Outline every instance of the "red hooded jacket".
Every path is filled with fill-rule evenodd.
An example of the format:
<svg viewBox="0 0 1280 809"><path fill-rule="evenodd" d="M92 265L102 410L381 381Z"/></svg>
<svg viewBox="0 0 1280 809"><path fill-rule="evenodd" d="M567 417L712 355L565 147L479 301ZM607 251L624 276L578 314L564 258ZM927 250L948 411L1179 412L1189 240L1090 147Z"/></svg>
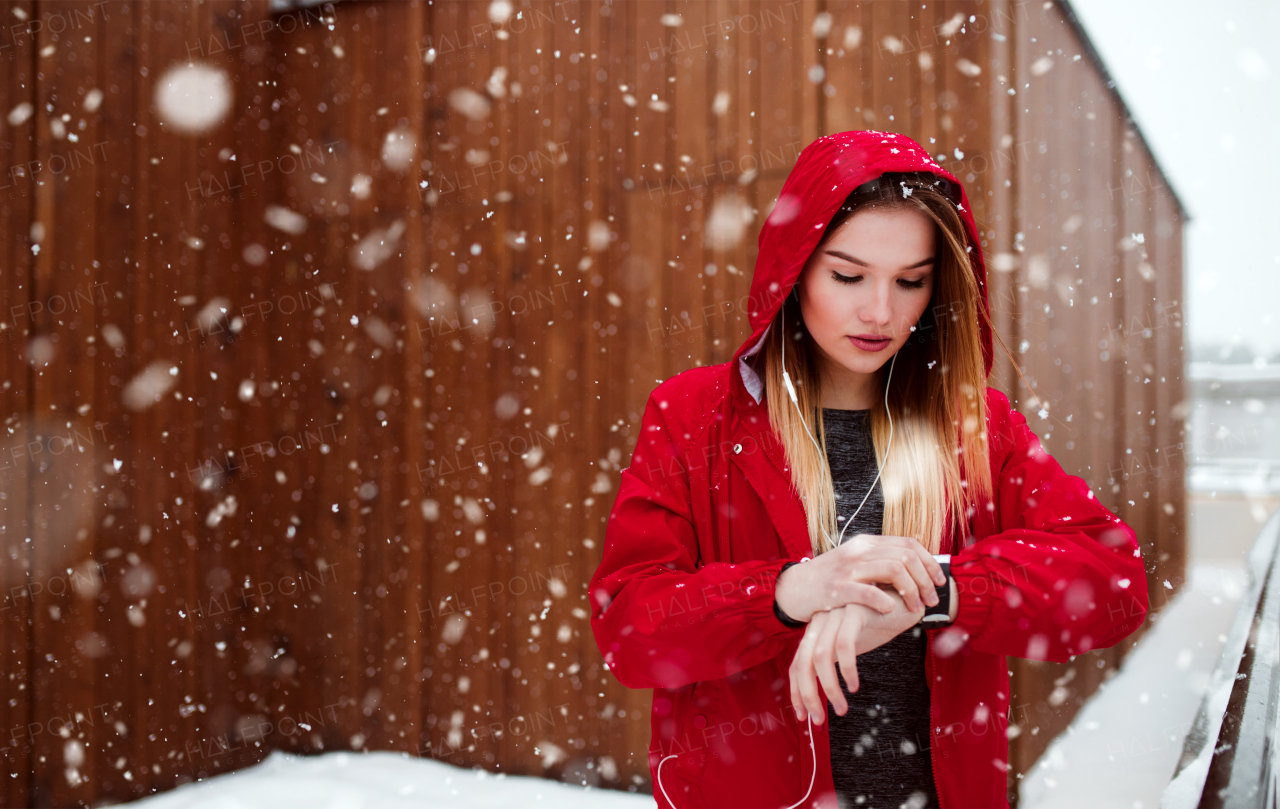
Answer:
<svg viewBox="0 0 1280 809"><path fill-rule="evenodd" d="M790 807L836 807L827 726L796 720L790 701L789 666L805 629L787 627L774 615L775 582L782 565L812 555L803 505L791 483L782 445L770 425L762 382L742 359L755 351L838 207L855 187L888 171L928 171L957 183L983 310L989 312L985 266L967 197L959 183L910 138L888 133L856 131L821 137L803 150L761 232L750 296L752 333L727 364L689 369L658 385L647 401L632 458L609 519L601 564L590 582L593 633L609 669L628 688L653 688L650 755L655 797L661 807ZM1134 531L1100 503L1083 479L1065 473L1003 393L987 387L988 437L994 498L973 511L965 535L954 532L943 541L959 591L958 619L948 628L928 632L926 671L931 693L933 775L941 807L1006 807L1008 683L1005 655L1057 662L1122 640L1144 621L1148 603L1144 568ZM991 333L983 321L982 348L987 375L992 365Z"/></svg>

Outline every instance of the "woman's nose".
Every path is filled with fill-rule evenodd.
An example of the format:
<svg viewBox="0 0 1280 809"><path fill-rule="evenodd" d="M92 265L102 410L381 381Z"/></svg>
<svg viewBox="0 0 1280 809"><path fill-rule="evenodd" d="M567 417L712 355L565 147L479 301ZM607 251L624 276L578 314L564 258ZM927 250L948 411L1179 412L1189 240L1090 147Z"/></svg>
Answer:
<svg viewBox="0 0 1280 809"><path fill-rule="evenodd" d="M888 289L875 290L873 300L864 306L860 316L864 321L883 325L889 322L891 313L889 303Z"/></svg>

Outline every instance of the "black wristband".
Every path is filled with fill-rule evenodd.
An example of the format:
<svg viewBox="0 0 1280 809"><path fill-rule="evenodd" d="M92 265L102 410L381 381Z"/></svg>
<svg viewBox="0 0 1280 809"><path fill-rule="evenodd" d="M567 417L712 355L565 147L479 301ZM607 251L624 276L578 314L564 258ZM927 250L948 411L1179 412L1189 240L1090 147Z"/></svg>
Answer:
<svg viewBox="0 0 1280 809"><path fill-rule="evenodd" d="M950 561L950 555L933 555L939 563L946 578L945 584L936 587L939 603L935 606L926 608L925 614L921 620L921 625L927 628L945 627L951 623L950 614L950 586L951 582Z"/></svg>
<svg viewBox="0 0 1280 809"><path fill-rule="evenodd" d="M780 608L775 597L773 607L774 613L778 620L786 626L790 628L801 628L807 626L806 622L798 621L789 617ZM795 562L787 562L779 571L778 576L790 567L799 563ZM776 581L775 583L775 592L776 590Z"/></svg>

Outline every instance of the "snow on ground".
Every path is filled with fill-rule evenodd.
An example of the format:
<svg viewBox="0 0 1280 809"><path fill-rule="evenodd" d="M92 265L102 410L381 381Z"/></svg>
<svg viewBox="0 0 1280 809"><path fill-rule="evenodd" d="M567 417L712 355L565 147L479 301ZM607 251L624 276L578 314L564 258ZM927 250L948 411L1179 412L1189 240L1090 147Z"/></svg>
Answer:
<svg viewBox="0 0 1280 809"><path fill-rule="evenodd" d="M1021 806L1025 809L1155 809L1172 776L1183 746L1222 651L1233 617L1247 586L1243 565L1200 564L1193 566L1188 586L1164 609L1158 621L1125 660L1120 670L1080 711L1065 733L1053 742L1020 787Z"/></svg>
<svg viewBox="0 0 1280 809"><path fill-rule="evenodd" d="M461 768L438 761L392 752L351 753L334 752L317 756L301 756L274 750L265 760L252 767L183 785L173 790L124 805L141 809L280 809L285 806L311 809L488 809L500 807L554 807L558 809L636 809L654 804L651 796L577 786L529 776L511 776Z"/></svg>

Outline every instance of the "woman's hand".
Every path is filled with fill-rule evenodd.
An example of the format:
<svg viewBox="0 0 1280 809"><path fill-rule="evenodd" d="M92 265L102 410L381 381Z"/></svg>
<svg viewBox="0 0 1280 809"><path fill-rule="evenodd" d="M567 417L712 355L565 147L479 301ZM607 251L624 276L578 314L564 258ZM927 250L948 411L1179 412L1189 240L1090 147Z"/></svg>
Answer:
<svg viewBox="0 0 1280 809"><path fill-rule="evenodd" d="M877 648L918 623L925 612L923 606L916 610L908 609L901 598L886 594L895 607L886 615L857 603L813 615L798 647L789 672L792 702L798 720L802 720L807 713L817 725L826 718L826 710L817 688L818 681L837 713L842 716L849 710L834 667L838 664L850 692L857 692L859 685L855 655Z"/></svg>
<svg viewBox="0 0 1280 809"><path fill-rule="evenodd" d="M791 566L778 577L775 596L779 607L787 616L799 621L811 621L814 615L850 604L863 604L883 614L894 610L893 599L876 585L890 585L899 595L911 611L938 604L935 586L947 581L939 564L917 539L906 537L859 534L835 548L801 564Z"/></svg>

